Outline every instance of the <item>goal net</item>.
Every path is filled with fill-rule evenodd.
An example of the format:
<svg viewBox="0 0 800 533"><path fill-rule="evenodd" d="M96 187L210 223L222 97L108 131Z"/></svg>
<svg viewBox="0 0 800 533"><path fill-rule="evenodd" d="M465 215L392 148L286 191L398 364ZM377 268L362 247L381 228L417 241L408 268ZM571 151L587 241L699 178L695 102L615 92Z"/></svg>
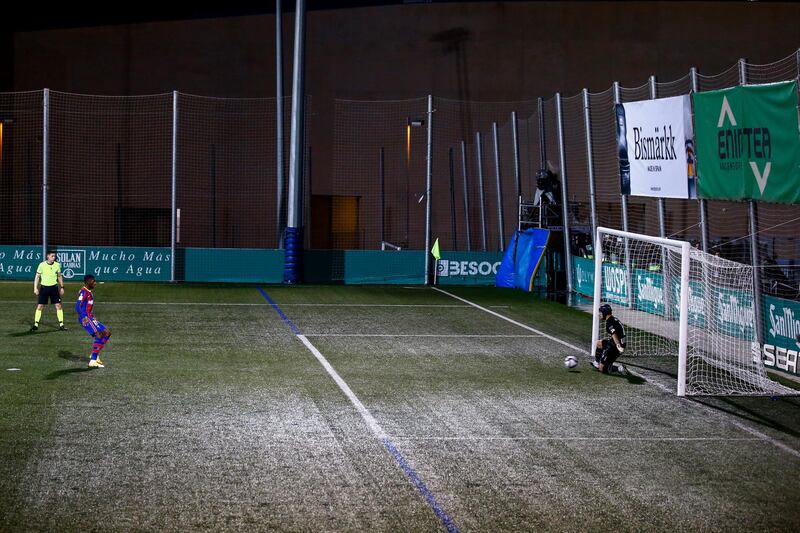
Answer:
<svg viewBox="0 0 800 533"><path fill-rule="evenodd" d="M800 392L770 380L764 367L757 341L752 267L703 252L692 247L686 242L643 235L598 227L596 239L595 276L593 307L593 345L606 334L597 310L602 303L608 303L625 328L628 343L623 357L678 356L678 395L786 395Z"/></svg>

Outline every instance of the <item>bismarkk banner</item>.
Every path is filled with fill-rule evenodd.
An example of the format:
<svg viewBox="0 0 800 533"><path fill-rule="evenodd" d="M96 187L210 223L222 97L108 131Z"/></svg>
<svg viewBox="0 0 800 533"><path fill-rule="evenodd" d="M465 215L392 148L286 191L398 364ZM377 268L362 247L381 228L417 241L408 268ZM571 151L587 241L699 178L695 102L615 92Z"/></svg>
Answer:
<svg viewBox="0 0 800 533"><path fill-rule="evenodd" d="M683 199L694 197L694 187L690 185L694 157L690 99L689 95L620 104L616 105L619 158L622 194Z"/></svg>
<svg viewBox="0 0 800 533"><path fill-rule="evenodd" d="M169 248L151 248L57 247L56 252L65 280L82 281L83 275L92 274L99 280L134 281L169 281L171 272L171 256ZM0 279L23 280L33 280L39 263L43 260L41 246L0 246Z"/></svg>
<svg viewBox="0 0 800 533"><path fill-rule="evenodd" d="M694 94L698 172L698 191L702 198L739 200L743 199L792 204L800 204L800 132L798 128L798 108L797 81L762 85L751 85Z"/></svg>

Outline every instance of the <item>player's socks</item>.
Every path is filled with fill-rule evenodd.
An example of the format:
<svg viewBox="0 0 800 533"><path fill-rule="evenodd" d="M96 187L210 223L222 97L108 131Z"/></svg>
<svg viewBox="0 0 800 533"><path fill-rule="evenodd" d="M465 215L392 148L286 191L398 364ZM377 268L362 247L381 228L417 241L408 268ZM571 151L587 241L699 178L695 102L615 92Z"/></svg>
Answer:
<svg viewBox="0 0 800 533"><path fill-rule="evenodd" d="M38 328L39 324L42 314L42 310L37 309L35 312L34 325L35 326Z"/></svg>
<svg viewBox="0 0 800 533"><path fill-rule="evenodd" d="M58 321L60 326L64 326L64 316L63 309L58 309L56 310Z"/></svg>

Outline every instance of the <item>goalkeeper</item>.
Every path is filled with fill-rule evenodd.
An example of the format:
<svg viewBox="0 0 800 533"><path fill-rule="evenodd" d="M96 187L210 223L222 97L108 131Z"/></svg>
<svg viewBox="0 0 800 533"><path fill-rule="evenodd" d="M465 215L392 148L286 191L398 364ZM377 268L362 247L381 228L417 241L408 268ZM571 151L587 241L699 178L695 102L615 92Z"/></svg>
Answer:
<svg viewBox="0 0 800 533"><path fill-rule="evenodd" d="M620 364L615 364L616 359L625 352L626 344L626 337L624 329L619 320L613 316L612 309L609 304L602 304L599 308L599 313L601 317L605 322L605 330L609 334L610 338L597 341L595 352L595 360L592 365L602 373L608 374L613 371L623 374L627 374L625 367Z"/></svg>

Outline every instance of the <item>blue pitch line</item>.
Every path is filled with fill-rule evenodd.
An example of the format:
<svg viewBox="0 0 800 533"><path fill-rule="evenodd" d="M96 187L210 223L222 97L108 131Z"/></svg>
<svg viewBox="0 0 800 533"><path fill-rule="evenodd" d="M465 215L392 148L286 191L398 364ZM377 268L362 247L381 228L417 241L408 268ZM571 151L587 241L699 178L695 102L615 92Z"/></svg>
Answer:
<svg viewBox="0 0 800 533"><path fill-rule="evenodd" d="M409 465L407 461L390 439L384 438L383 443L386 448L392 455L408 477L412 482L441 521L448 532L453 533L459 533L459 530L453 521L445 511L441 508L434 495L420 478L416 471Z"/></svg>
<svg viewBox="0 0 800 533"><path fill-rule="evenodd" d="M259 286L257 289L279 315L287 324L293 332L294 334L298 336L302 334L298 327L292 322L278 306L264 290Z"/></svg>
<svg viewBox="0 0 800 533"><path fill-rule="evenodd" d="M417 489L442 523L449 533L460 533L458 528L446 512L441 508L434 495L427 487L418 474L408 462L395 445L388 437L383 437L382 443ZM257 289L272 307L287 324L295 335L300 336L302 334L298 327L287 316L264 290L259 286Z"/></svg>

